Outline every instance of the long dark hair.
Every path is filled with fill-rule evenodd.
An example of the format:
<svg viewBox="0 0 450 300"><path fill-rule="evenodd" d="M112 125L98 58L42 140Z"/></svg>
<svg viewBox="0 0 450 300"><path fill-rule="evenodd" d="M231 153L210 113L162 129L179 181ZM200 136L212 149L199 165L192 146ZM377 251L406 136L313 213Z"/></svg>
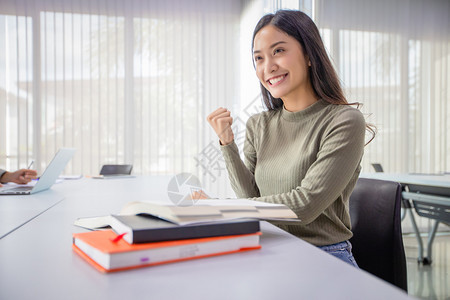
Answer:
<svg viewBox="0 0 450 300"><path fill-rule="evenodd" d="M292 10L279 10L273 14L267 14L261 18L254 29L252 41L252 55L255 36L262 28L270 24L274 26L297 40L300 44L304 54L311 63L309 70L309 78L313 89L318 98L332 104L349 105L344 95L339 79L335 70L326 51L318 29L315 24L308 15L300 11ZM282 109L283 103L280 98L274 98L266 88L260 83L263 100L266 107L270 110ZM368 131L372 133L372 137L369 142L374 138L376 130L373 126L367 125ZM359 103L350 103L355 104L359 105Z"/></svg>

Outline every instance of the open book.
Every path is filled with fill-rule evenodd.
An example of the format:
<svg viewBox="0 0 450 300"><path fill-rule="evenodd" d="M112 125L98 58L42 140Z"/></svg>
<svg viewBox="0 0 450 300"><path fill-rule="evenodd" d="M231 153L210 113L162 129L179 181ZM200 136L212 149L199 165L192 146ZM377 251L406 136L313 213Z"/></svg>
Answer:
<svg viewBox="0 0 450 300"><path fill-rule="evenodd" d="M159 204L147 202L130 202L121 210L120 215L128 215L147 214L172 223L180 225L196 224L237 219L254 219L265 220L277 223L288 223L290 224L300 222L296 214L285 205L260 202L246 199L227 199L223 200L215 199L208 199L206 200L198 200L193 206L178 206L171 204ZM104 217L98 217L80 218L76 220L74 224L81 227L91 229L95 229L110 226L112 216L106 216Z"/></svg>

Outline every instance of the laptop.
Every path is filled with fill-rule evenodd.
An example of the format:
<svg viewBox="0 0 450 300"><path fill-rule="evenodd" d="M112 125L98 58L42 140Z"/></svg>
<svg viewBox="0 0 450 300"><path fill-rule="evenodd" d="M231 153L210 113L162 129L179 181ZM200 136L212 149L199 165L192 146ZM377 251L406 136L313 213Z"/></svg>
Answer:
<svg viewBox="0 0 450 300"><path fill-rule="evenodd" d="M75 153L76 149L70 148L61 148L55 155L50 163L42 174L39 179L34 186L26 185L5 186L0 189L0 195L27 195L32 194L49 189L56 181L56 180L64 169Z"/></svg>

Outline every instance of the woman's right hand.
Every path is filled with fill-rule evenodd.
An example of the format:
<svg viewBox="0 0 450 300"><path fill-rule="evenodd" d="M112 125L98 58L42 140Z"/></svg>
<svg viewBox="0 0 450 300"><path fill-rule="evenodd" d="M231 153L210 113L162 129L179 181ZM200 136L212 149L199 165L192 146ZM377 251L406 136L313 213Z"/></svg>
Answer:
<svg viewBox="0 0 450 300"><path fill-rule="evenodd" d="M231 127L233 120L230 111L224 108L219 108L213 112L209 116L208 114L207 120L214 130L218 136L222 145L226 145L231 143L234 139L234 135Z"/></svg>

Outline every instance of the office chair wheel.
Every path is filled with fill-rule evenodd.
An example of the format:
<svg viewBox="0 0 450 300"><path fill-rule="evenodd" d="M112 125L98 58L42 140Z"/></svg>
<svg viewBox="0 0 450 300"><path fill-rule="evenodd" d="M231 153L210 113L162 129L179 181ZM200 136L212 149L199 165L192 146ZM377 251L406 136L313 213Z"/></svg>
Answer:
<svg viewBox="0 0 450 300"><path fill-rule="evenodd" d="M432 262L431 259L425 258L423 258L423 262L422 260L423 265L431 265Z"/></svg>

